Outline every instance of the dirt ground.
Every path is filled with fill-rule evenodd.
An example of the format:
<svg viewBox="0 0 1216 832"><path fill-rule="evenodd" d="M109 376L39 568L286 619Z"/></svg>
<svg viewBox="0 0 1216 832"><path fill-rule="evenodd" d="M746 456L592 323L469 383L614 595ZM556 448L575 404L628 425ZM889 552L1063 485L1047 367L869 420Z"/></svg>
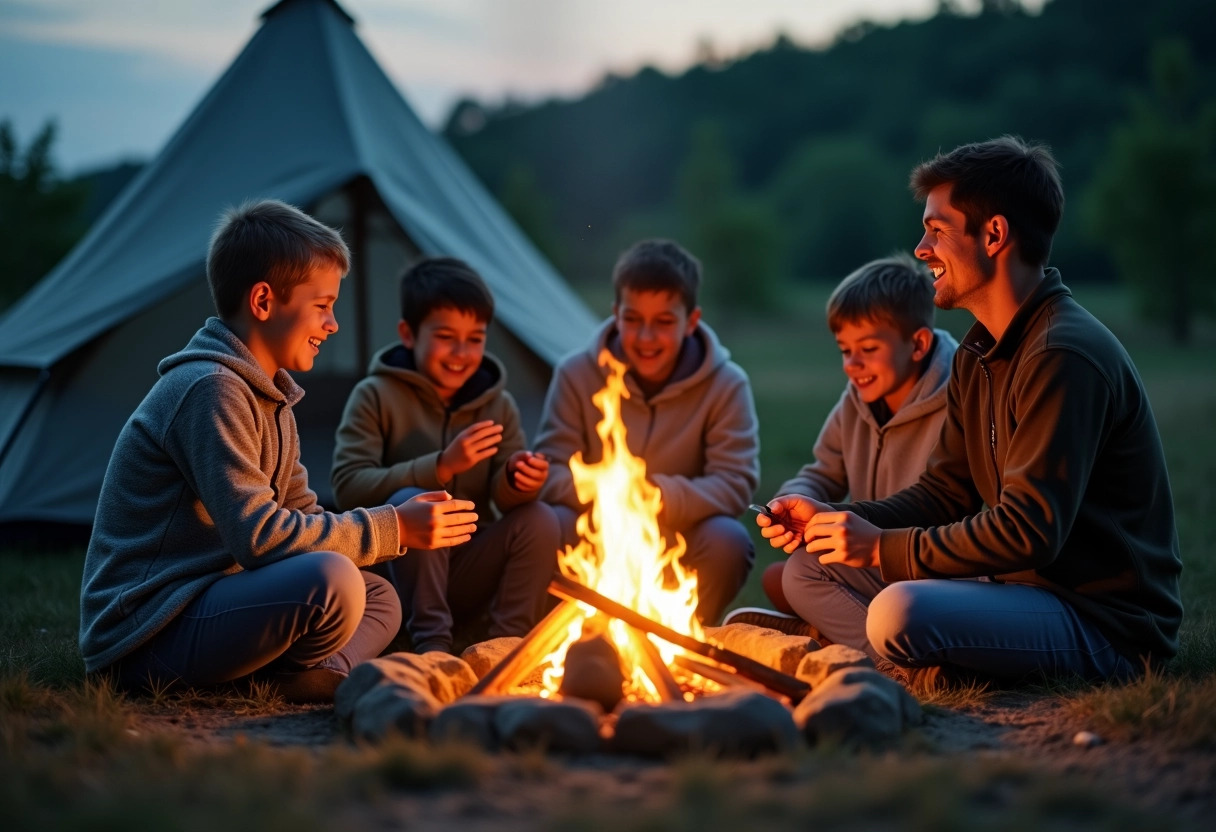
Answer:
<svg viewBox="0 0 1216 832"><path fill-rule="evenodd" d="M1049 774L1068 775L1158 819L1162 828L1206 828L1216 814L1216 753L1180 750L1159 739L1124 741L1105 739L1087 748L1073 741L1081 727L1068 714L1061 699L1041 694L1016 691L993 693L981 703L957 707L926 706L926 721L905 740L902 753L939 760L1006 761ZM591 797L600 805L643 807L657 805L673 791L677 765L597 755L578 759L552 757L543 761L532 777L520 777L519 766L497 766L473 788L404 795L393 803L392 819L413 829L497 830L536 828L538 819L577 812L579 796ZM175 734L191 742L206 745L255 741L273 746L321 749L331 744L348 742L342 727L329 707L286 707L270 715L238 716L213 708L192 708L175 711L141 710L136 730Z"/></svg>

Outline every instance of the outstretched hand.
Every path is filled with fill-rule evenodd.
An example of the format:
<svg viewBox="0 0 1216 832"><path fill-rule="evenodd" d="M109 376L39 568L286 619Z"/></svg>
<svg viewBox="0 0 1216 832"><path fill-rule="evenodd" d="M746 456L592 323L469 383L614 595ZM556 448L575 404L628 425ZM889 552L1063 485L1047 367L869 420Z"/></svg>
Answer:
<svg viewBox="0 0 1216 832"><path fill-rule="evenodd" d="M396 507L400 540L406 548L437 549L458 545L467 542L476 528L477 515L473 510L475 505L470 501L453 499L445 490L419 494Z"/></svg>
<svg viewBox="0 0 1216 832"><path fill-rule="evenodd" d="M549 470L549 462L543 454L535 453L525 450L520 450L511 455L507 464L507 469L510 483L516 490L527 493L538 491L545 483Z"/></svg>
<svg viewBox="0 0 1216 832"><path fill-rule="evenodd" d="M830 512L831 508L826 504L801 495L784 495L771 500L768 504L772 517L761 514L757 516L756 522L761 528L761 533L769 542L772 547L781 549L789 555L803 543L806 526L819 512Z"/></svg>
<svg viewBox="0 0 1216 832"><path fill-rule="evenodd" d="M471 425L455 437L452 441L440 454L436 466L436 474L441 483L448 483L453 476L460 474L472 468L478 463L494 455L503 436L503 426L490 420L484 420Z"/></svg>

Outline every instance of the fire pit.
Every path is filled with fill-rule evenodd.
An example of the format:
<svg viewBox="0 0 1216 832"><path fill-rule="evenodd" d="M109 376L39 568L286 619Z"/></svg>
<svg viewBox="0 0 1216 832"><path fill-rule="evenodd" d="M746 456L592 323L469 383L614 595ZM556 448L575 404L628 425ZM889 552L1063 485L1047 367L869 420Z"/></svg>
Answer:
<svg viewBox="0 0 1216 832"><path fill-rule="evenodd" d="M603 415L596 428L604 450L600 462L588 464L579 453L569 462L579 500L590 507L578 520L579 543L558 553L559 571L548 588L560 603L479 680L460 658L435 654L396 654L361 665L339 689L334 706L356 735L372 739L389 731L443 738L460 737L493 747L541 745L560 751L612 750L657 755L699 749L748 754L790 748L798 742L799 730L808 737L820 734L811 713L828 713L820 725L851 727L857 720L839 718L841 701L855 714L880 710L892 716L881 730L897 732L920 711L898 684L877 673L863 653L835 647L795 673L795 666L818 655L816 642L759 630L794 651L790 666L781 669L710 640L695 614L698 598L696 575L680 565L685 543L678 534L670 546L660 531L661 491L646 479L645 462L629 453L621 412L625 367L604 350L598 360L609 370L605 387L592 398ZM815 705L812 686L831 692L830 675L844 691ZM739 630L738 626L717 631L718 641Z"/></svg>

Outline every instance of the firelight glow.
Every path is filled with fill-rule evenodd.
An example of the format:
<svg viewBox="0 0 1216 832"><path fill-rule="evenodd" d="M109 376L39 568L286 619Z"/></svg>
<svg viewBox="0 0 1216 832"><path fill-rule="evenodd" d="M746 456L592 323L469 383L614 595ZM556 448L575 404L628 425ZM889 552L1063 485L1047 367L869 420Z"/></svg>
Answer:
<svg viewBox="0 0 1216 832"><path fill-rule="evenodd" d="M579 543L558 554L559 566L566 576L678 632L704 641L704 632L695 614L698 600L696 574L683 568L678 560L685 550L685 540L677 534L675 545L668 548L657 522L662 505L660 490L646 479L645 461L631 454L626 443L626 429L621 416L621 401L630 395L624 383L625 367L606 350L600 353L599 364L609 369L607 383L592 399L603 415L596 428L604 450L600 463L586 464L580 452L569 462L579 500L590 507L578 520ZM636 638L645 638L614 618L607 629L626 669L625 694L629 700L658 701L659 697L653 682L646 675ZM582 614L571 623L565 641L544 660L544 696L552 696L560 686L566 649L582 635L584 622L597 614L593 607L580 604ZM685 650L656 638L653 642L666 665Z"/></svg>

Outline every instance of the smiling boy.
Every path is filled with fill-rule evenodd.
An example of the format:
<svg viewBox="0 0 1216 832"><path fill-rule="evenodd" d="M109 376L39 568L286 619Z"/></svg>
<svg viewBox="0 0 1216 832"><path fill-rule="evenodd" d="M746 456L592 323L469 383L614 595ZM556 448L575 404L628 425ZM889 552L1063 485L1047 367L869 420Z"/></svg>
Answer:
<svg viewBox="0 0 1216 832"><path fill-rule="evenodd" d="M400 622L400 605L386 582L357 568L406 555L406 547L449 545L468 540L473 528L472 504L432 492L396 508L384 505L335 515L321 510L299 459L299 441L292 408L304 393L288 373L310 371L323 342L338 329L333 310L350 256L340 236L293 207L271 200L245 204L225 215L209 246L207 274L218 317L209 318L184 349L159 363L160 377L121 431L104 478L82 580L80 646L88 672L110 671L125 689L172 684L213 685L261 672L293 701L326 701L353 666L380 654Z"/></svg>
<svg viewBox="0 0 1216 832"><path fill-rule="evenodd" d="M880 499L914 483L924 471L944 422L950 366L958 344L948 331L934 329L934 292L925 268L905 253L867 263L842 280L826 302L827 322L836 339L848 383L839 401L828 415L813 448L814 459L777 490L776 495L801 494L823 502ZM732 611L726 622L748 623L800 634L841 633L841 623L823 621L822 616L833 608L820 600L819 593L837 591L829 584L808 579L781 560L768 566L762 576L762 587L778 612L749 608Z"/></svg>
<svg viewBox="0 0 1216 832"><path fill-rule="evenodd" d="M542 498L554 505L562 524L564 543L575 542L575 518L586 508L578 501L568 463L576 452L592 463L603 455L596 427L601 415L591 399L606 383L606 371L597 361L604 348L629 367L624 380L630 395L620 405L630 452L645 461L647 477L661 492L660 526L665 534L681 533L688 545L681 564L697 571L700 620L713 624L745 581L754 557L750 536L736 517L744 510L757 485L759 474L756 416L748 378L702 319L697 300L701 277L699 262L675 242L647 239L621 254L613 273L615 300L612 317L603 323L586 351L567 357L557 367L547 395L536 445L554 463Z"/></svg>
<svg viewBox="0 0 1216 832"><path fill-rule="evenodd" d="M552 509L536 500L550 468L546 459L527 450L517 407L506 388L506 368L486 349L487 330L493 315L494 299L481 277L464 262L454 258L427 258L408 269L402 277L399 340L373 356L368 376L353 389L337 432L332 481L338 506L350 507L402 501L422 490L442 488L474 504L480 517L491 518L492 504L503 516L482 526L469 543L456 549L438 549L383 566L408 613L405 627L416 652L451 651L454 620L473 617L489 604L489 637L524 636L539 619L556 561L559 531Z"/></svg>

